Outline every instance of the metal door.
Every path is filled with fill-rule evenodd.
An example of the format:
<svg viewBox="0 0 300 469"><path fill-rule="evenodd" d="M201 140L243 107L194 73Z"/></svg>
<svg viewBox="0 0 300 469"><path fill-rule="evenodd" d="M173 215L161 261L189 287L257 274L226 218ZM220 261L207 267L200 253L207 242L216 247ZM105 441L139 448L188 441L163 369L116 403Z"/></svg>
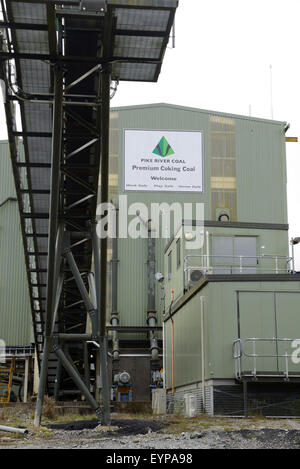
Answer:
<svg viewBox="0 0 300 469"><path fill-rule="evenodd" d="M276 338L275 298L273 292L260 292L255 291L251 292L238 292L237 296L238 306L238 324L239 338L243 340L245 355L257 355L256 360L254 357L250 357L243 355L242 360L242 367L243 371L271 372L278 372L278 366L276 342L272 341L252 340L255 339L272 339Z"/></svg>
<svg viewBox="0 0 300 469"><path fill-rule="evenodd" d="M278 338L285 339L300 339L300 292L279 292L275 294L276 298L276 306L277 330ZM278 341L278 355L285 355L286 351L290 355L296 350L292 346L292 341ZM294 363L291 357L288 357L288 371L300 373L300 364ZM279 369L282 373L286 370L286 362L285 358L279 358Z"/></svg>

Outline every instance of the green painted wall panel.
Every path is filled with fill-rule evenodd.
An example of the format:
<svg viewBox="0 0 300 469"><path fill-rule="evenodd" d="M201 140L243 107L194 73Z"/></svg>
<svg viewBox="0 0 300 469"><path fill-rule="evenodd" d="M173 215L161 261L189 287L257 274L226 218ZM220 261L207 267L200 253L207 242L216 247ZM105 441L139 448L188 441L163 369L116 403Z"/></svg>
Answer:
<svg viewBox="0 0 300 469"><path fill-rule="evenodd" d="M274 314L272 309L273 299L270 292L276 292L291 291L291 293L286 293L287 297L286 302L286 309L293 308L295 292L300 292L300 282L287 282L213 282L209 284L210 312L209 341L210 339L210 354L212 366L213 378L234 378L234 363L232 357L232 344L238 337L238 332L237 319L238 315L237 298L237 292L244 296L243 306L245 315L244 316L243 336L250 338L254 336L263 335L267 334L267 338L273 336L274 331L273 322L272 324L266 319L260 319L262 314L266 313L269 320ZM290 331L298 331L298 321L291 317L290 326ZM274 370L276 370L276 365L274 362ZM270 361L266 365L270 366ZM267 297L265 292L268 292Z"/></svg>
<svg viewBox="0 0 300 469"><path fill-rule="evenodd" d="M233 282L211 282L198 292L173 315L175 327L179 330L180 340L175 341L175 362L177 362L177 355L179 355L175 376L176 387L194 383L201 380L201 367L193 369L188 362L181 359L187 349L192 357L201 364L201 336L200 311L200 297L204 295L204 316L205 320L204 333L205 357L205 379L234 379L233 342L239 337L237 292L239 292L241 303L242 315L241 330L242 338L260 337L271 338L275 336L275 323L277 330L277 337L294 338L300 338L299 329L299 316L300 282ZM167 318L165 324L167 338L166 345L166 373L167 385L170 389L171 377L171 360L170 356L171 344L171 319ZM270 371L282 370L284 365L283 360L279 361L279 368L275 359L262 359L258 361L258 366ZM262 346L257 349L260 353L267 354L271 351L269 346ZM292 365L291 360L289 360L290 369L299 372L299 366ZM275 321L274 294L276 298L276 323ZM247 351L251 353L250 345Z"/></svg>
<svg viewBox="0 0 300 469"><path fill-rule="evenodd" d="M284 124L281 125L242 119L236 119L237 179L237 189L238 219L240 222L287 223L286 169L285 139Z"/></svg>
<svg viewBox="0 0 300 469"><path fill-rule="evenodd" d="M202 348L201 341L201 316L200 299L198 294L188 303L184 309L174 316L174 352L175 374L174 372L175 387L181 386L195 382L201 381L202 371L201 352ZM169 390L172 386L172 325L170 319L165 326L165 334L166 380L166 385ZM208 348L208 342L204 345ZM207 362L206 364L206 370L208 370Z"/></svg>
<svg viewBox="0 0 300 469"><path fill-rule="evenodd" d="M274 305L274 294L271 292L239 292L239 305L240 339L255 338L272 338L276 337L276 319ZM244 352L248 355L276 355L276 342L245 342ZM269 357L259 357L256 362L257 368L261 371L277 371L277 359ZM255 367L254 359L251 357L245 357L243 360L243 368L248 371L253 371Z"/></svg>
<svg viewBox="0 0 300 469"><path fill-rule="evenodd" d="M278 336L281 338L297 338L300 334L300 292L296 292L292 294L286 293L276 293L276 308L277 330ZM293 347L291 342L285 344L284 342L278 342L278 351L280 355L284 355L287 352L290 356L298 347ZM294 363L290 357L288 360L288 370L299 372L300 365ZM286 369L286 362L285 358L280 358L278 366L281 371Z"/></svg>
<svg viewBox="0 0 300 469"><path fill-rule="evenodd" d="M4 340L7 345L29 345L33 340L33 335L31 317L31 312L24 255L18 207L17 202L11 201L0 207L0 338ZM1 177L0 192L0 204L9 197L16 197L15 189L9 151L9 147L7 142L0 142L0 173Z"/></svg>

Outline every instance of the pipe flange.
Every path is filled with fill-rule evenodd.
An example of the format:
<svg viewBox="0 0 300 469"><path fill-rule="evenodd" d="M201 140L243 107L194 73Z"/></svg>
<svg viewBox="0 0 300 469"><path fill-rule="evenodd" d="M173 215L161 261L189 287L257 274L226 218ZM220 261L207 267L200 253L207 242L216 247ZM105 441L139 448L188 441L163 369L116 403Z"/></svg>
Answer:
<svg viewBox="0 0 300 469"><path fill-rule="evenodd" d="M153 344L152 346L151 344L150 351L155 350L159 351L159 346L157 344Z"/></svg>
<svg viewBox="0 0 300 469"><path fill-rule="evenodd" d="M113 312L111 315L110 323L112 326L112 321L115 319L119 321L119 313L117 312Z"/></svg>
<svg viewBox="0 0 300 469"><path fill-rule="evenodd" d="M149 320L151 319L155 319L156 324L157 322L157 317L156 312L150 311L148 311L147 322L148 326L149 324Z"/></svg>
<svg viewBox="0 0 300 469"><path fill-rule="evenodd" d="M119 353L119 348L120 347L116 346L112 349L112 353L111 351L112 354L117 353L119 354L120 352Z"/></svg>

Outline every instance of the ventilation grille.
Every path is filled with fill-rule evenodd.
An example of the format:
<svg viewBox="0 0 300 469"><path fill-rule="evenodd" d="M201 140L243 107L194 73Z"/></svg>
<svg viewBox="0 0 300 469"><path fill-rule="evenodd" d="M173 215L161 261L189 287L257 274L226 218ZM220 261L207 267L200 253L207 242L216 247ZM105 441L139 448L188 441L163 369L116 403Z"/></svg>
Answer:
<svg viewBox="0 0 300 469"><path fill-rule="evenodd" d="M247 403L249 415L259 415L276 417L285 417L300 416L300 404L299 385L295 384L267 384L257 383L259 384L248 383L248 398ZM225 416L244 416L244 408L243 385L234 385L232 386L218 386L214 387L214 395L213 399L214 405L214 415Z"/></svg>
<svg viewBox="0 0 300 469"><path fill-rule="evenodd" d="M211 139L211 216L214 221L216 218L217 209L229 208L231 213L231 220L236 222L237 218L236 180L236 161L235 138L235 121L230 118L210 115Z"/></svg>

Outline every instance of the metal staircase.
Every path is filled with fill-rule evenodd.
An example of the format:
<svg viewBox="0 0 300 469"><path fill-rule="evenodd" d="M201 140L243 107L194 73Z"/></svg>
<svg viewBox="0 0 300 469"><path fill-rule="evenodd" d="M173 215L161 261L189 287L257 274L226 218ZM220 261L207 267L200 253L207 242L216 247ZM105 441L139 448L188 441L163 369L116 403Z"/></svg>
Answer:
<svg viewBox="0 0 300 469"><path fill-rule="evenodd" d="M15 362L13 358L10 361L10 365L0 367L0 403L8 403L10 400L10 396L12 384L12 380L14 369Z"/></svg>

